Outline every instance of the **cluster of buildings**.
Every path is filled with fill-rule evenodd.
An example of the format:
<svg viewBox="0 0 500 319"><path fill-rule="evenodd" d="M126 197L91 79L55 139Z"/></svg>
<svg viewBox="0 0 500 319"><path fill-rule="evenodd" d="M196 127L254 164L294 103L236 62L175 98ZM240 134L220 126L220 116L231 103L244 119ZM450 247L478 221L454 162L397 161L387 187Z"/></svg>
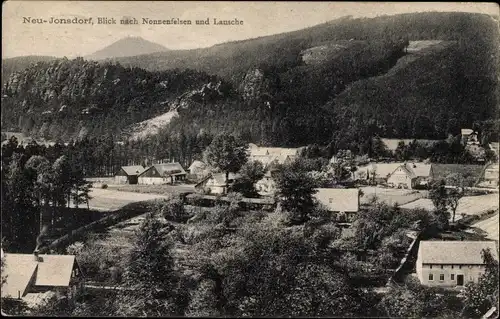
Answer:
<svg viewBox="0 0 500 319"><path fill-rule="evenodd" d="M172 184L176 182L183 181L185 180L187 174L183 167L177 162L170 163L164 163L154 164L145 169L143 166L123 166L115 176L115 182L118 184L142 184L149 185Z"/></svg>

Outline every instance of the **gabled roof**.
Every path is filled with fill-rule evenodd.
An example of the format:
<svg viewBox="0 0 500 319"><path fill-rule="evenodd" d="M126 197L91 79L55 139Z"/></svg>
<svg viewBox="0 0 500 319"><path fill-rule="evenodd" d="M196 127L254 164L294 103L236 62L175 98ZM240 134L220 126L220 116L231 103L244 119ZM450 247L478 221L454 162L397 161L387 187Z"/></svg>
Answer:
<svg viewBox="0 0 500 319"><path fill-rule="evenodd" d="M198 160L194 160L190 166L189 166L188 170L192 171L194 169L204 169L208 166L203 162Z"/></svg>
<svg viewBox="0 0 500 319"><path fill-rule="evenodd" d="M359 209L359 189L355 188L347 189L323 188L318 188L314 196L318 201L327 207L330 211L347 212L357 212Z"/></svg>
<svg viewBox="0 0 500 319"><path fill-rule="evenodd" d="M481 250L489 248L491 253L496 260L498 260L498 255L496 245L494 241L421 241L419 245L419 257L423 264L484 264L481 254Z"/></svg>
<svg viewBox="0 0 500 319"><path fill-rule="evenodd" d="M171 163L155 164L149 167L142 172L139 176L142 175L149 170L154 167L161 176L179 175L183 175L186 174L186 173L182 166L177 162L173 163Z"/></svg>
<svg viewBox="0 0 500 319"><path fill-rule="evenodd" d="M1 296L6 297L17 298L18 294L22 297L26 292L29 282L33 275L37 266L37 262L35 262L33 255L23 254L13 254L5 253L5 264L2 276L7 276L7 280L1 288Z"/></svg>
<svg viewBox="0 0 500 319"><path fill-rule="evenodd" d="M69 286L72 271L75 260L75 255L39 255L42 261L36 262L33 254L15 254L5 253L5 275L7 275L7 281L2 288L1 297L9 296L13 298L18 298L18 291L22 297L26 292L31 278L35 276L34 286L51 286L56 287L65 286Z"/></svg>
<svg viewBox="0 0 500 319"><path fill-rule="evenodd" d="M135 165L137 166L122 166L122 168L127 175L131 176L140 175L145 169L144 167L140 165Z"/></svg>
<svg viewBox="0 0 500 319"><path fill-rule="evenodd" d="M44 260L38 263L38 270L35 283L36 286L68 286L71 278L71 274L75 260L75 255L39 255Z"/></svg>

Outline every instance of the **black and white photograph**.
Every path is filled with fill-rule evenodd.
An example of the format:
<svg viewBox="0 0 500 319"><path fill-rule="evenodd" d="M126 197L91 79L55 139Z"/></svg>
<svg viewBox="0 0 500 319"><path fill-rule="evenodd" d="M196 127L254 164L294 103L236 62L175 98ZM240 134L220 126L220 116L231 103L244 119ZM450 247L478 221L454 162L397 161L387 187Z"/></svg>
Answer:
<svg viewBox="0 0 500 319"><path fill-rule="evenodd" d="M46 1L11 0L2 3L1 133L1 313L6 316L61 317L173 317L400 318L491 319L499 317L499 245L500 6L496 3L478 2L98 1Z"/></svg>

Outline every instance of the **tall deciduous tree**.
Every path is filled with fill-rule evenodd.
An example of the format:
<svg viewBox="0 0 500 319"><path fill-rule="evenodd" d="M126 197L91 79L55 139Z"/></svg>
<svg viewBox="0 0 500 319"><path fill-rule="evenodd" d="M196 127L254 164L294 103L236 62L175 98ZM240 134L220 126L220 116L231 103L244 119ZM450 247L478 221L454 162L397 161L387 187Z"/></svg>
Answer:
<svg viewBox="0 0 500 319"><path fill-rule="evenodd" d="M226 184L230 173L237 173L243 165L248 161L248 145L239 139L231 135L217 135L212 141L205 151L205 161L211 166L226 173Z"/></svg>
<svg viewBox="0 0 500 319"><path fill-rule="evenodd" d="M482 253L483 260L486 265L485 273L480 276L478 283L471 283L466 285L465 294L465 306L462 313L469 317L478 317L485 314L491 307L496 306L498 307L499 297L499 263L493 256L491 250L483 250Z"/></svg>
<svg viewBox="0 0 500 319"><path fill-rule="evenodd" d="M293 213L293 222L296 223L306 222L308 214L314 209L314 203L313 196L316 192L316 182L312 176L298 166L292 163L291 165L284 165L277 171L275 179L277 191L275 195L276 199L284 210L288 211Z"/></svg>

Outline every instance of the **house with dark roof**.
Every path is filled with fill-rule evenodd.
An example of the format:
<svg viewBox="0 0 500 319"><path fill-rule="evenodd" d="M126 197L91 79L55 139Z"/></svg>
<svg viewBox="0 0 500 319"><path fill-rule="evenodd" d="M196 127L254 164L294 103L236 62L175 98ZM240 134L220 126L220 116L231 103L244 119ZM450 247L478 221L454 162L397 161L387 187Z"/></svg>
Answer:
<svg viewBox="0 0 500 319"><path fill-rule="evenodd" d="M151 185L166 184L173 184L176 182L185 180L187 174L181 165L176 162L171 163L155 164L146 169L142 173L138 175L138 183L141 184Z"/></svg>
<svg viewBox="0 0 500 319"><path fill-rule="evenodd" d="M359 189L355 188L341 189L343 188L317 188L314 196L317 201L322 204L328 211L339 214L344 214L348 220L351 220L359 210Z"/></svg>
<svg viewBox="0 0 500 319"><path fill-rule="evenodd" d="M73 296L77 289L81 286L83 275L74 255L58 255L38 254L38 250L31 254L23 254L3 253L2 249L2 254L4 257L5 264L2 276L6 276L6 281L2 287L1 292L1 298L21 299L30 304L34 301L44 299L39 297L51 292L59 292Z"/></svg>
<svg viewBox="0 0 500 319"><path fill-rule="evenodd" d="M422 285L430 286L449 287L463 286L469 282L473 282L477 283L479 278L485 271L485 264L482 257L482 250L489 249L493 257L498 261L498 251L494 241L420 241L419 246L416 268L417 275Z"/></svg>
<svg viewBox="0 0 500 319"><path fill-rule="evenodd" d="M137 184L138 182L138 176L145 170L143 166L139 165L135 166L122 166L119 171L115 176L115 183L118 184Z"/></svg>

